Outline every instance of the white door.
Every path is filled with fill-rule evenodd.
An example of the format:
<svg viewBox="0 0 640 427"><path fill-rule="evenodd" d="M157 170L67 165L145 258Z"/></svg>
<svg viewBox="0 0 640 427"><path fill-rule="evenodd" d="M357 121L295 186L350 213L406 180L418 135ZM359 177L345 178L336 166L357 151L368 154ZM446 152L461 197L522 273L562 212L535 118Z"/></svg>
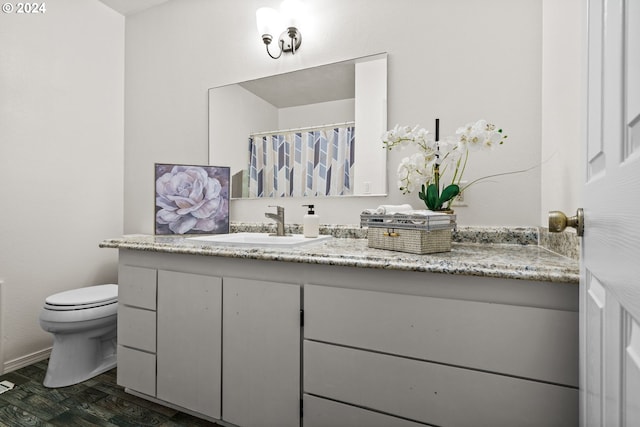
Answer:
<svg viewBox="0 0 640 427"><path fill-rule="evenodd" d="M588 94L586 151L587 157L584 190L585 231L582 250L581 307L581 426L640 426L640 121L640 0L588 0Z"/></svg>

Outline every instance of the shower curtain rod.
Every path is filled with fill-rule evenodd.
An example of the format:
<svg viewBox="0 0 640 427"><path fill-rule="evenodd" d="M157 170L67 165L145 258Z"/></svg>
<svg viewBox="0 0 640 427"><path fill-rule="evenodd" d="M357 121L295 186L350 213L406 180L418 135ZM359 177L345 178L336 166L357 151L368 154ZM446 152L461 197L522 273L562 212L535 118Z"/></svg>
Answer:
<svg viewBox="0 0 640 427"><path fill-rule="evenodd" d="M248 136L252 137L278 134L293 132L326 129L326 128L348 126L355 125L355 121L349 121L347 122L321 125L287 129L271 131L267 131L252 133Z"/></svg>

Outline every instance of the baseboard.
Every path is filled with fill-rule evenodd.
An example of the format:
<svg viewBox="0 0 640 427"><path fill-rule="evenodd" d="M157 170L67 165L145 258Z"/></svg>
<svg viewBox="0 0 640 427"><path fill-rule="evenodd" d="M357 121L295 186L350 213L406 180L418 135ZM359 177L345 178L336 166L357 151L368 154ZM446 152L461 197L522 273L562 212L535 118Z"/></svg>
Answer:
<svg viewBox="0 0 640 427"><path fill-rule="evenodd" d="M51 346L50 348L44 349L37 352L8 361L3 364L3 373L11 372L30 365L46 359L50 356L51 350Z"/></svg>

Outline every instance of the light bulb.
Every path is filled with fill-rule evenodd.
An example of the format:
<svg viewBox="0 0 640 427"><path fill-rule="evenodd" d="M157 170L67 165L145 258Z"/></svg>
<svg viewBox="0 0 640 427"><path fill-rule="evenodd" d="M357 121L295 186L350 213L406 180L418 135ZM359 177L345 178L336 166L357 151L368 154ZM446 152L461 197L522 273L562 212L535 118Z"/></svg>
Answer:
<svg viewBox="0 0 640 427"><path fill-rule="evenodd" d="M282 16L284 27L298 27L299 25L300 18L303 12L304 5L298 0L284 0L281 4L280 8Z"/></svg>
<svg viewBox="0 0 640 427"><path fill-rule="evenodd" d="M268 7L260 7L256 12L256 21L258 32L260 36L267 34L274 36L279 35L282 30L284 26L280 15L275 9Z"/></svg>

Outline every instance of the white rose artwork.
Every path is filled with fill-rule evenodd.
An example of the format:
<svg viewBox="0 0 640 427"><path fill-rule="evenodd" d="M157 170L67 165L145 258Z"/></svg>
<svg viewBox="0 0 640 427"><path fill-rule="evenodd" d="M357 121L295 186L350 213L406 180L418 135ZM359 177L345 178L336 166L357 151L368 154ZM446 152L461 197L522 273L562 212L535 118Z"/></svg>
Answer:
<svg viewBox="0 0 640 427"><path fill-rule="evenodd" d="M156 164L155 169L156 234L216 234L229 232L229 167Z"/></svg>

